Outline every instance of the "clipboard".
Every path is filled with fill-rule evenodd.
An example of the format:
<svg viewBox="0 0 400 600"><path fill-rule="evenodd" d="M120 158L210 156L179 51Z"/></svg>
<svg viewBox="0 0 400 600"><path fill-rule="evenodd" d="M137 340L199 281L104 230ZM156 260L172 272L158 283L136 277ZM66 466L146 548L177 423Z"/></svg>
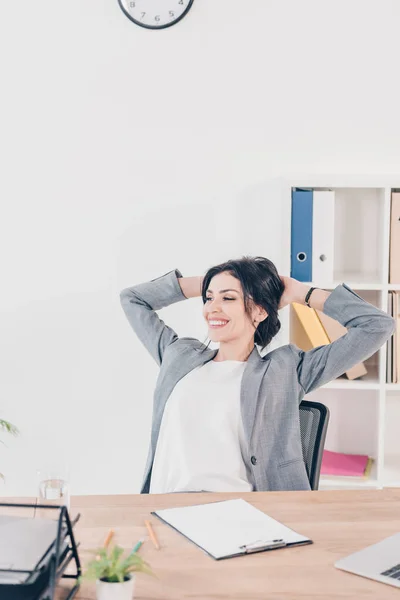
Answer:
<svg viewBox="0 0 400 600"><path fill-rule="evenodd" d="M230 558L287 547L309 544L313 543L311 539L297 533L256 508L241 498L236 500L221 501L199 505L159 510L150 513L192 542L215 560L220 560Z"/></svg>

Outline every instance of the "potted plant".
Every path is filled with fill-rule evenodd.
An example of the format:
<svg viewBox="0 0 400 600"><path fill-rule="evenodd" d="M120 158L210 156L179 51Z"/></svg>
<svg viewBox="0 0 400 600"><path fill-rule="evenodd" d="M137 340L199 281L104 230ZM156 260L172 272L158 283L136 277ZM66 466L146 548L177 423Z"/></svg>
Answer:
<svg viewBox="0 0 400 600"><path fill-rule="evenodd" d="M0 432L4 432L9 433L13 435L17 435L18 434L18 430L15 426L8 422L2 419L0 419ZM4 475L0 472L0 479L4 479ZM0 441L1 443L5 443L1 440Z"/></svg>
<svg viewBox="0 0 400 600"><path fill-rule="evenodd" d="M96 594L97 600L130 600L134 597L135 573L142 572L150 575L154 575L149 566L136 552L125 553L123 548L117 545L105 547L94 550L95 558L88 563L86 572L80 577L80 581L91 580L96 580Z"/></svg>

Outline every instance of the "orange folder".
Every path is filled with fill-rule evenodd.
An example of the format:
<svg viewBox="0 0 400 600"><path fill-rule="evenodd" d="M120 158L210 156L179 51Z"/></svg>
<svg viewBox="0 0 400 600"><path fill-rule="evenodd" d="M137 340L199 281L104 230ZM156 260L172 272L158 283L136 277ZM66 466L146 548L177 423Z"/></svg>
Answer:
<svg viewBox="0 0 400 600"><path fill-rule="evenodd" d="M348 331L340 323L321 312L303 305L296 303L292 303L293 311L291 317L291 321L292 341L301 349L307 351L316 347L328 344L343 336ZM363 363L359 363L345 372L348 379L354 379L364 375L368 372Z"/></svg>

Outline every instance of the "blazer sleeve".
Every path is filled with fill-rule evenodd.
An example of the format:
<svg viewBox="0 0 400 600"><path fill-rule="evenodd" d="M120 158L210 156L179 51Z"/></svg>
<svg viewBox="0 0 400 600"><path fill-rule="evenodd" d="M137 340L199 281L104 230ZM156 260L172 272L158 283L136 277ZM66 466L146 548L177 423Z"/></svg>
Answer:
<svg viewBox="0 0 400 600"><path fill-rule="evenodd" d="M308 393L340 376L353 366L366 359L379 349L390 337L395 329L395 320L389 315L364 300L346 285L342 284L335 288L325 302L323 312L338 321L348 329L347 334L327 345L317 347L309 351L303 351L293 344L289 345L295 358L298 380L304 391Z"/></svg>
<svg viewBox="0 0 400 600"><path fill-rule="evenodd" d="M177 278L183 275L176 269L164 275L149 282L140 284L122 290L120 294L121 305L130 324L135 333L160 367L166 347L178 339L177 333L160 319L155 311L185 299Z"/></svg>

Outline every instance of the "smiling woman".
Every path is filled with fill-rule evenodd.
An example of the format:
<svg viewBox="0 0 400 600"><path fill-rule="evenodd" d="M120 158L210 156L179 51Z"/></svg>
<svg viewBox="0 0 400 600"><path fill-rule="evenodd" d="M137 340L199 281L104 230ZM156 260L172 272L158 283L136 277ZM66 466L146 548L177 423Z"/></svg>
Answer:
<svg viewBox="0 0 400 600"><path fill-rule="evenodd" d="M160 367L155 393L151 439L141 492L224 491L309 490L310 485L302 453L298 407L305 394L341 375L352 366L372 355L394 332L394 320L384 312L366 302L344 284L337 286L331 293L308 286L289 277L280 276L272 262L262 257L243 257L208 269L204 277L183 277L177 269L154 280L121 291L121 303L131 326ZM266 348L280 329L279 310L291 302L306 303L312 308L317 308L347 327L348 333L333 343L306 352L291 343L260 356L257 345ZM174 303L201 295L209 339L220 344L218 350L211 350L196 338L180 337L157 316L156 311Z"/></svg>
<svg viewBox="0 0 400 600"><path fill-rule="evenodd" d="M279 276L275 266L270 260L260 257L252 258L244 257L239 260L232 260L214 267L208 270L202 282L203 314L209 326L209 337L211 341L220 343L219 350L214 360L218 361L229 360L246 360L252 351L256 343L265 348L278 332L281 326L278 316L278 308L284 289L284 284Z"/></svg>

